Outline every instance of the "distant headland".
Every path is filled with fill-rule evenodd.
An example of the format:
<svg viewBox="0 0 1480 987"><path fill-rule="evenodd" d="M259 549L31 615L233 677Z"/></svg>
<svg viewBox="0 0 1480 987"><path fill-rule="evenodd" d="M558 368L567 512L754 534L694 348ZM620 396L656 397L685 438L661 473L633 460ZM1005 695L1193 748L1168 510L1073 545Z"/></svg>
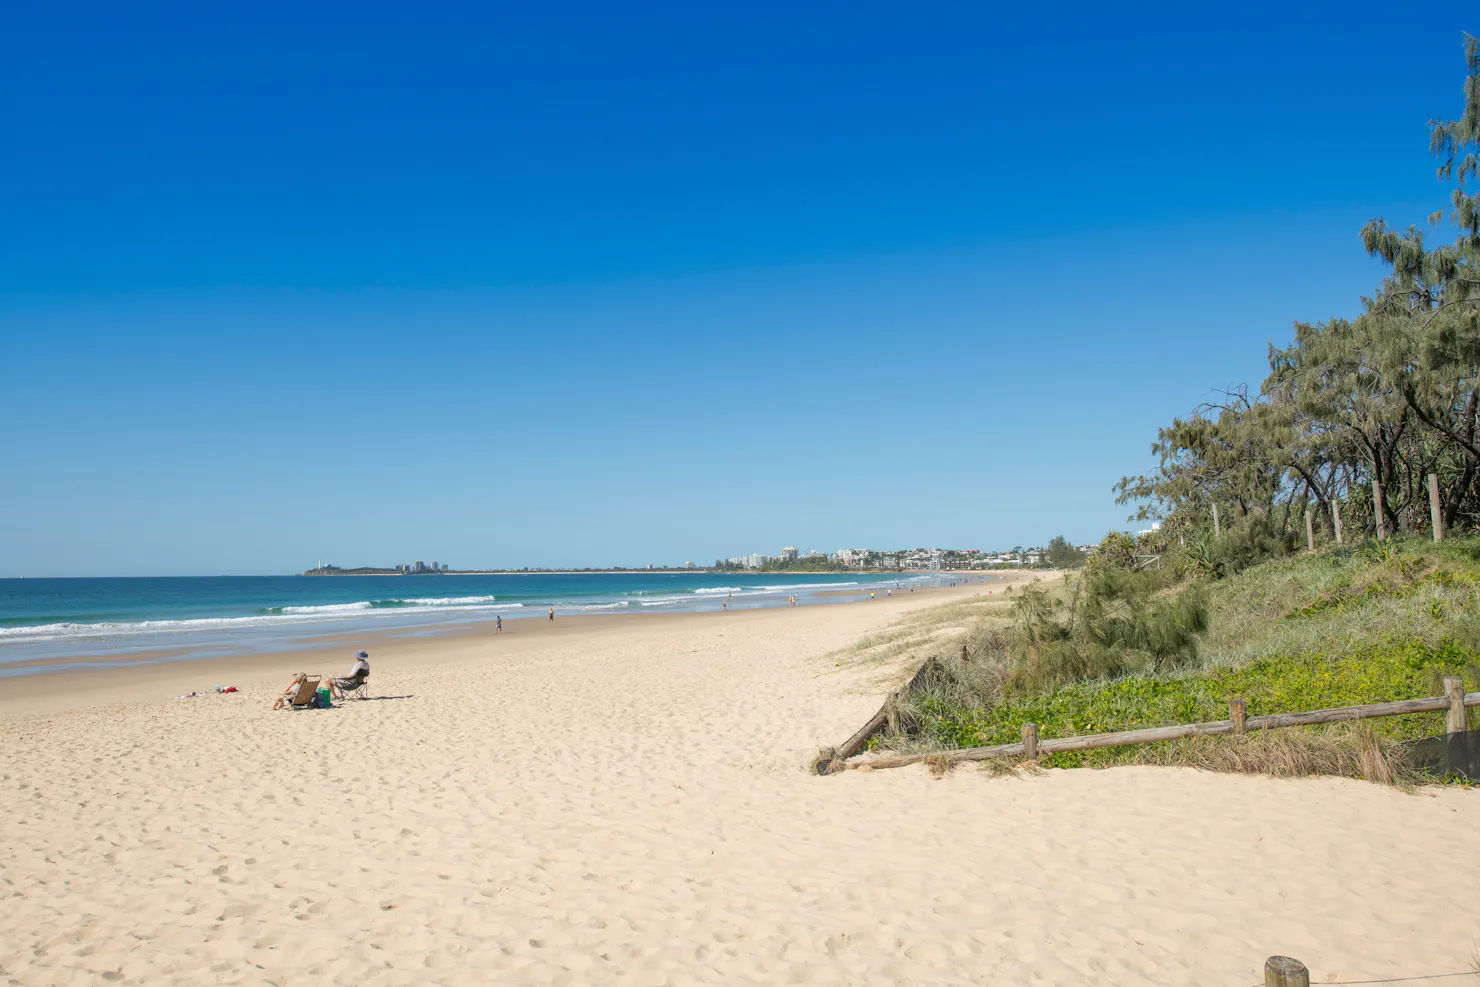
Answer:
<svg viewBox="0 0 1480 987"><path fill-rule="evenodd" d="M949 571L1026 568L1073 568L1095 547L1090 545L1076 547L1057 536L1044 547L1017 547L1001 550L922 548L896 550L844 549L831 553L816 551L801 552L793 546L785 546L778 555L755 553L715 561L712 566L695 564L595 567L537 567L453 570L446 563L417 561L388 567L342 567L322 562L302 574L308 576L390 576L590 573L779 572L864 572L873 573Z"/></svg>

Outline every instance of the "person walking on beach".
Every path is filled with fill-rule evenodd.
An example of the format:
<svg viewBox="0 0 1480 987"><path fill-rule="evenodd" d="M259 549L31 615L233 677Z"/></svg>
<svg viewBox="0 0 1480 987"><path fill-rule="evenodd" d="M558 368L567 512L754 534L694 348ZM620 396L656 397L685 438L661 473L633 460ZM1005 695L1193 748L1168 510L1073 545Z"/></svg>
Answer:
<svg viewBox="0 0 1480 987"><path fill-rule="evenodd" d="M553 622L555 618L555 612L553 607L549 607L548 616L549 621Z"/></svg>
<svg viewBox="0 0 1480 987"><path fill-rule="evenodd" d="M495 629L496 633L501 634L502 630L502 624L501 615L496 615L496 625Z"/></svg>

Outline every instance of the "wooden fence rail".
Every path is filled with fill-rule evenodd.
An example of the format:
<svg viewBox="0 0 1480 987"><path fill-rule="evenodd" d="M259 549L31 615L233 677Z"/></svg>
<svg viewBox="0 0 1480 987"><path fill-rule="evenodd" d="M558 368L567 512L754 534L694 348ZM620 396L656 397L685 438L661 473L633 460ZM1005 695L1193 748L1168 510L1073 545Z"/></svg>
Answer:
<svg viewBox="0 0 1480 987"><path fill-rule="evenodd" d="M1230 702L1230 720L1225 720L1070 737L1041 739L1036 724L1023 724L1022 742L926 753L857 758L851 757L882 724L889 704L857 734L831 760L818 762L818 774L834 774L850 768L891 768L942 758L949 762L1025 756L1031 758L1054 753L1167 741L1197 736L1212 736L1398 715L1446 711L1452 765L1468 762L1465 708L1480 706L1480 692L1465 693L1460 678L1445 678L1445 696L1246 718L1244 701L1235 699ZM912 685L925 674L929 663L917 673Z"/></svg>

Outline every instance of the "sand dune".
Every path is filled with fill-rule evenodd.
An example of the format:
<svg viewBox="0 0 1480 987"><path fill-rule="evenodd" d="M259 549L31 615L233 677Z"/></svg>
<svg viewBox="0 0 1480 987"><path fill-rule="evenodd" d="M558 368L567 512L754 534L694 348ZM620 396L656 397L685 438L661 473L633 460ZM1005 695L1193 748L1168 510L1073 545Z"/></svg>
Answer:
<svg viewBox="0 0 1480 987"><path fill-rule="evenodd" d="M738 984L1255 984L1267 954L1302 957L1321 981L1463 971L1480 928L1480 793L1448 790L1409 795L1355 781L1278 781L1147 767L998 779L970 769L937 780L919 768L815 778L803 770L818 745L839 742L876 708L880 697L855 688L867 678L822 657L924 599L623 624L601 638L567 637L503 654L499 639L462 640L443 663L398 667L393 652L376 654L375 700L328 711L269 713L270 684L204 700L131 702L0 720L0 981L15 984Z"/></svg>

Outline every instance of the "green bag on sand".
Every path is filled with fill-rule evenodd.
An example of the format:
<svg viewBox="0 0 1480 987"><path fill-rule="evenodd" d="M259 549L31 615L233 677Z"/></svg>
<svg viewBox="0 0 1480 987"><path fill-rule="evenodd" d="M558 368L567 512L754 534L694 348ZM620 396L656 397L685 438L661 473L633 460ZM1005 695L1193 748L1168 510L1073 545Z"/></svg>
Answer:
<svg viewBox="0 0 1480 987"><path fill-rule="evenodd" d="M317 690L317 708L325 709L332 708L331 693L328 688L321 688Z"/></svg>

